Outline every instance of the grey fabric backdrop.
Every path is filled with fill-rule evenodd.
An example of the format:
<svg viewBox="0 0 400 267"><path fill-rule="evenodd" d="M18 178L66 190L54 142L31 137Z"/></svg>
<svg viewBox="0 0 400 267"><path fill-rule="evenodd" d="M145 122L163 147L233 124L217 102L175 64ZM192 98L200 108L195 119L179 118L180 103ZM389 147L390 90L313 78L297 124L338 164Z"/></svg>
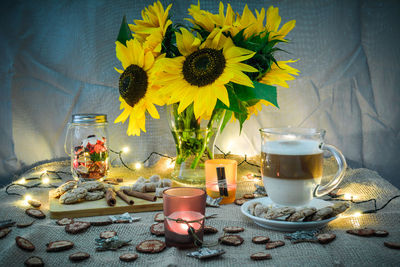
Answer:
<svg viewBox="0 0 400 267"><path fill-rule="evenodd" d="M238 137L238 125L231 123L217 140L217 144L225 151L250 155L259 153L260 139L258 131L260 127L285 125L309 127L319 127L327 129L327 141L342 149L352 167L362 166L378 171L383 177L400 187L400 178L396 169L400 162L397 154L400 146L400 104L400 70L400 1L259 1L247 1L251 10L272 5L279 7L283 23L295 18L298 24L288 36L292 43L282 47L292 54L279 54L278 59L299 58L295 66L302 72L298 79L290 83L290 89L278 88L280 109L267 108L258 116L246 122L242 135ZM38 161L49 160L66 156L63 149L66 126L72 114L86 112L107 113L111 122L119 115L119 108L117 84L119 75L112 68L121 66L115 55L114 41L117 35L122 16L126 14L129 22L139 18L141 9L153 1L101 1L4 1L0 13L0 123L0 174L2 183L10 181L11 175ZM127 125L110 124L111 145L116 151L127 144L132 149L126 160L132 162L145 159L151 151L174 154L174 144L169 131L164 107L160 107L161 120L146 120L147 133L139 137L128 137L125 133ZM175 22L182 21L190 4L198 1L174 1L171 14ZM203 8L214 11L218 8L218 1L205 0L201 2ZM231 1L234 10L241 12L246 1Z"/></svg>

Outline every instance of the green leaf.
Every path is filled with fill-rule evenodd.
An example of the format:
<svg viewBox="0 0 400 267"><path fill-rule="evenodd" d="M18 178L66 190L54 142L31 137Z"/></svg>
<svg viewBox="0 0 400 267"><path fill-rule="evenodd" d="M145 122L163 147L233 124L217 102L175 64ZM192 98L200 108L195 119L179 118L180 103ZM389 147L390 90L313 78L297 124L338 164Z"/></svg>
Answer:
<svg viewBox="0 0 400 267"><path fill-rule="evenodd" d="M240 31L234 36L232 37L230 34L232 41L233 41L235 45L237 45L243 42L244 41L244 37L243 35L245 28L244 28Z"/></svg>
<svg viewBox="0 0 400 267"><path fill-rule="evenodd" d="M166 31L164 38L162 42L162 48L161 53L166 53L166 57L169 58L173 58L181 55L176 45L176 37L175 32L179 31L177 30L178 24L173 24L169 25Z"/></svg>
<svg viewBox="0 0 400 267"><path fill-rule="evenodd" d="M257 82L253 82L254 86L254 88L245 86L244 85L234 84L234 90L236 95L241 101L245 101L257 99L263 99L269 102L275 106L279 108L277 101L277 91L275 86L272 86Z"/></svg>
<svg viewBox="0 0 400 267"><path fill-rule="evenodd" d="M93 162L99 161L103 161L108 157L107 152L102 152L98 153L94 152L90 154L90 157L91 161L95 161Z"/></svg>
<svg viewBox="0 0 400 267"><path fill-rule="evenodd" d="M196 24L196 27L194 27L190 28L194 31L198 32L203 40L206 40L210 33L210 32L206 30L202 27L201 26Z"/></svg>
<svg viewBox="0 0 400 267"><path fill-rule="evenodd" d="M239 133L240 135L243 127L243 124L246 120L248 116L247 112L245 113L236 113L234 114L236 119L238 119L240 126L240 131Z"/></svg>
<svg viewBox="0 0 400 267"><path fill-rule="evenodd" d="M229 110L226 110L225 115L220 128L220 129L221 134L226 125L230 120L233 114L233 112Z"/></svg>
<svg viewBox="0 0 400 267"><path fill-rule="evenodd" d="M117 41L118 41L126 46L126 41L130 40L133 38L129 26L126 21L126 16L124 16L122 20L122 21L119 32L117 39Z"/></svg>
<svg viewBox="0 0 400 267"><path fill-rule="evenodd" d="M226 84L229 100L229 107L225 105L222 101L218 100L216 104L215 108L221 108L227 110L233 111L234 112L241 113L246 112L246 108L241 105L241 102L236 95L231 83Z"/></svg>

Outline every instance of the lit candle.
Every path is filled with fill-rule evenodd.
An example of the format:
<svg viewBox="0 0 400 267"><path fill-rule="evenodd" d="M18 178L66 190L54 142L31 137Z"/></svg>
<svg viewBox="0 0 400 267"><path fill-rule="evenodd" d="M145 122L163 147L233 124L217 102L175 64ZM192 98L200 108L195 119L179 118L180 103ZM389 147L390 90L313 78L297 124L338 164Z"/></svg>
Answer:
<svg viewBox="0 0 400 267"><path fill-rule="evenodd" d="M223 171L225 172L225 179L227 190L228 196L221 195L224 196L220 204L225 204L232 203L235 199L236 191L237 169L237 161L233 160L225 159L215 159L211 160L207 160L205 163L206 183L206 190L208 195L213 198L217 198L221 196L220 189L223 183L219 183L217 172L217 167L223 167Z"/></svg>
<svg viewBox="0 0 400 267"><path fill-rule="evenodd" d="M172 188L168 189L163 192L163 207L165 219L164 221L166 245L181 248L190 248L195 247L193 237L189 232L189 226L193 228L198 239L202 240L203 236L203 231L206 197L204 190L197 188L188 188L180 187L178 188Z"/></svg>
<svg viewBox="0 0 400 267"><path fill-rule="evenodd" d="M195 232L201 228L201 224L202 220L204 217L201 213L192 211L178 211L169 215L169 220L167 220L168 228L172 231L178 234L183 235L187 235L189 227L187 223L174 221L174 220L179 219L180 219L184 220L188 222L193 221L200 221L198 222L189 223L190 226L194 228Z"/></svg>

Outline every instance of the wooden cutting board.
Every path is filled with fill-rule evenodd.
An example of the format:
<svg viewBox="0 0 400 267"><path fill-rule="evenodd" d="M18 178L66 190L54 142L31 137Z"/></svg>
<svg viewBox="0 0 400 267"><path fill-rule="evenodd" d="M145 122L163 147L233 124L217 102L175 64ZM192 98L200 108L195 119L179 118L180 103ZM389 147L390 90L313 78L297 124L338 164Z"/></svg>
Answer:
<svg viewBox="0 0 400 267"><path fill-rule="evenodd" d="M95 216L107 215L120 214L127 212L133 213L137 212L152 211L156 211L163 210L163 202L162 198L157 198L157 202L152 202L137 198L133 197L128 197L134 200L134 205L129 205L117 196L117 202L115 206L108 206L106 202L105 198L99 200L93 201L85 201L80 203L72 204L60 204L58 199L50 197L51 191L49 193L49 205L50 217L53 219L58 219L67 217L72 218Z"/></svg>

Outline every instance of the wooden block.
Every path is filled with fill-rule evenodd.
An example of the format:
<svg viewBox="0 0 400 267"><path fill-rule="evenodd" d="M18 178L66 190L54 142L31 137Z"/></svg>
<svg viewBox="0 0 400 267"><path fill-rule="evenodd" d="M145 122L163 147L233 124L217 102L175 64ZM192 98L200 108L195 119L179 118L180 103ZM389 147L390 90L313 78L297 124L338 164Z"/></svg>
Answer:
<svg viewBox="0 0 400 267"><path fill-rule="evenodd" d="M80 203L72 204L60 204L58 199L50 197L52 190L49 193L49 204L50 218L55 219L66 218L64 217L73 218L96 216L106 215L121 214L127 212L134 213L138 212L153 211L158 211L163 210L163 202L162 198L157 198L157 201L153 202L148 201L133 197L129 197L134 201L134 205L129 205L117 196L117 202L115 206L108 206L105 198L99 200L93 201L85 201Z"/></svg>

